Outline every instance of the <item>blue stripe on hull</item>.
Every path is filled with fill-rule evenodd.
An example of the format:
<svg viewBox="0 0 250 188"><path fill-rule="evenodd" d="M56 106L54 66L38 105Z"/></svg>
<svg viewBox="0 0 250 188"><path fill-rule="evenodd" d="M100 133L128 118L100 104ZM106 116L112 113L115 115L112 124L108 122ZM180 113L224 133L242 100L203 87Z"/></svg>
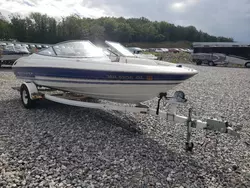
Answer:
<svg viewBox="0 0 250 188"><path fill-rule="evenodd" d="M89 70L77 69L61 68L39 67L13 67L14 74L18 77L28 77L33 78L36 76L52 77L65 78L81 79L100 80L123 80L132 81L136 80L141 81L145 80L162 81L166 80L167 81L171 80L182 81L187 79L193 76L194 75L180 73L182 74L168 74L144 73L131 73L127 72L109 71L101 71Z"/></svg>
<svg viewBox="0 0 250 188"><path fill-rule="evenodd" d="M39 79L35 78L34 81L39 81L50 82L67 83L72 83L89 84L99 84L116 85L175 85L180 84L180 82L176 83L150 83L144 82L146 83L136 82L136 81L131 83L127 82L111 82L113 81L109 82L93 82L81 81L61 80L42 79Z"/></svg>

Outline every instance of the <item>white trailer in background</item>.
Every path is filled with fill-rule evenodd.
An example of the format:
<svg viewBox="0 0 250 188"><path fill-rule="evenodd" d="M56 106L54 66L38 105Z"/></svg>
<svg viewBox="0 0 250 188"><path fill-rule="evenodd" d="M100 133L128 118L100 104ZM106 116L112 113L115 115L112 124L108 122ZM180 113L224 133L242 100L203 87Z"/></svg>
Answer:
<svg viewBox="0 0 250 188"><path fill-rule="evenodd" d="M244 44L232 42L194 42L193 45L193 51L192 56L193 62L194 62L198 65L204 64L208 64L209 66L222 65L226 65L230 64L239 65L249 68L250 68L250 44Z"/></svg>

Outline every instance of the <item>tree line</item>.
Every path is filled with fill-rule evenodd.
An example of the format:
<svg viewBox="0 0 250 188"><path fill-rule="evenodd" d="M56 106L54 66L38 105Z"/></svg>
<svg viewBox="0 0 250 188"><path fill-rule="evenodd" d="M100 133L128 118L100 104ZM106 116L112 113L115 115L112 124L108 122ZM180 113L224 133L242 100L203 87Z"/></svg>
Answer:
<svg viewBox="0 0 250 188"><path fill-rule="evenodd" d="M0 39L5 40L14 39L21 42L45 43L52 44L67 40L72 40L87 39L95 42L107 40L111 40L123 43L131 43L140 42L155 43L167 41L174 42L178 41L201 42L233 42L233 38L228 38L220 36L219 37L213 36L199 30L199 31L193 26L186 26L188 27L179 26L163 21L151 21L144 17L138 18L132 18L126 19L122 17L117 18L113 17L104 17L96 19L88 18L82 18L76 15L67 16L58 20L45 14L35 13L30 14L24 18L17 14L13 14L9 16L9 21L0 14Z"/></svg>

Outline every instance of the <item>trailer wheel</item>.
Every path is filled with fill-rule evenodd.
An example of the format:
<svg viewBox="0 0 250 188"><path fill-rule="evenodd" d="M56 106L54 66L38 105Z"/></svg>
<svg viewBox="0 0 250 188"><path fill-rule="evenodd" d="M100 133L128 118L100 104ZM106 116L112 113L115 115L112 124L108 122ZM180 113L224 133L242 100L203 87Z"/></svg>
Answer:
<svg viewBox="0 0 250 188"><path fill-rule="evenodd" d="M193 142L188 143L187 141L185 145L185 150L188 152L192 152L193 150L194 145Z"/></svg>
<svg viewBox="0 0 250 188"><path fill-rule="evenodd" d="M196 63L196 65L201 65L202 63L202 61L201 60L197 60Z"/></svg>
<svg viewBox="0 0 250 188"><path fill-rule="evenodd" d="M27 87L25 84L22 84L20 88L20 93L23 106L28 109L35 107L35 103L36 101L31 99L28 88Z"/></svg>
<svg viewBox="0 0 250 188"><path fill-rule="evenodd" d="M246 68L250 68L250 62L247 62L245 65Z"/></svg>
<svg viewBox="0 0 250 188"><path fill-rule="evenodd" d="M213 61L209 61L208 64L210 66L215 66L214 62Z"/></svg>

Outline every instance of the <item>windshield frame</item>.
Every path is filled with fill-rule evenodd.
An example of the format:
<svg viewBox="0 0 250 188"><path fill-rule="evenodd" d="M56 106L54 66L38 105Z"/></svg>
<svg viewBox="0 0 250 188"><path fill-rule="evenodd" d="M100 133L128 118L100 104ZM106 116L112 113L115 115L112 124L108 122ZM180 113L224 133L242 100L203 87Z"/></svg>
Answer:
<svg viewBox="0 0 250 188"><path fill-rule="evenodd" d="M135 57L135 55L133 53L120 43L119 42L107 41L106 39L105 43L110 47L113 52L114 54L115 52L118 56L129 57Z"/></svg>

